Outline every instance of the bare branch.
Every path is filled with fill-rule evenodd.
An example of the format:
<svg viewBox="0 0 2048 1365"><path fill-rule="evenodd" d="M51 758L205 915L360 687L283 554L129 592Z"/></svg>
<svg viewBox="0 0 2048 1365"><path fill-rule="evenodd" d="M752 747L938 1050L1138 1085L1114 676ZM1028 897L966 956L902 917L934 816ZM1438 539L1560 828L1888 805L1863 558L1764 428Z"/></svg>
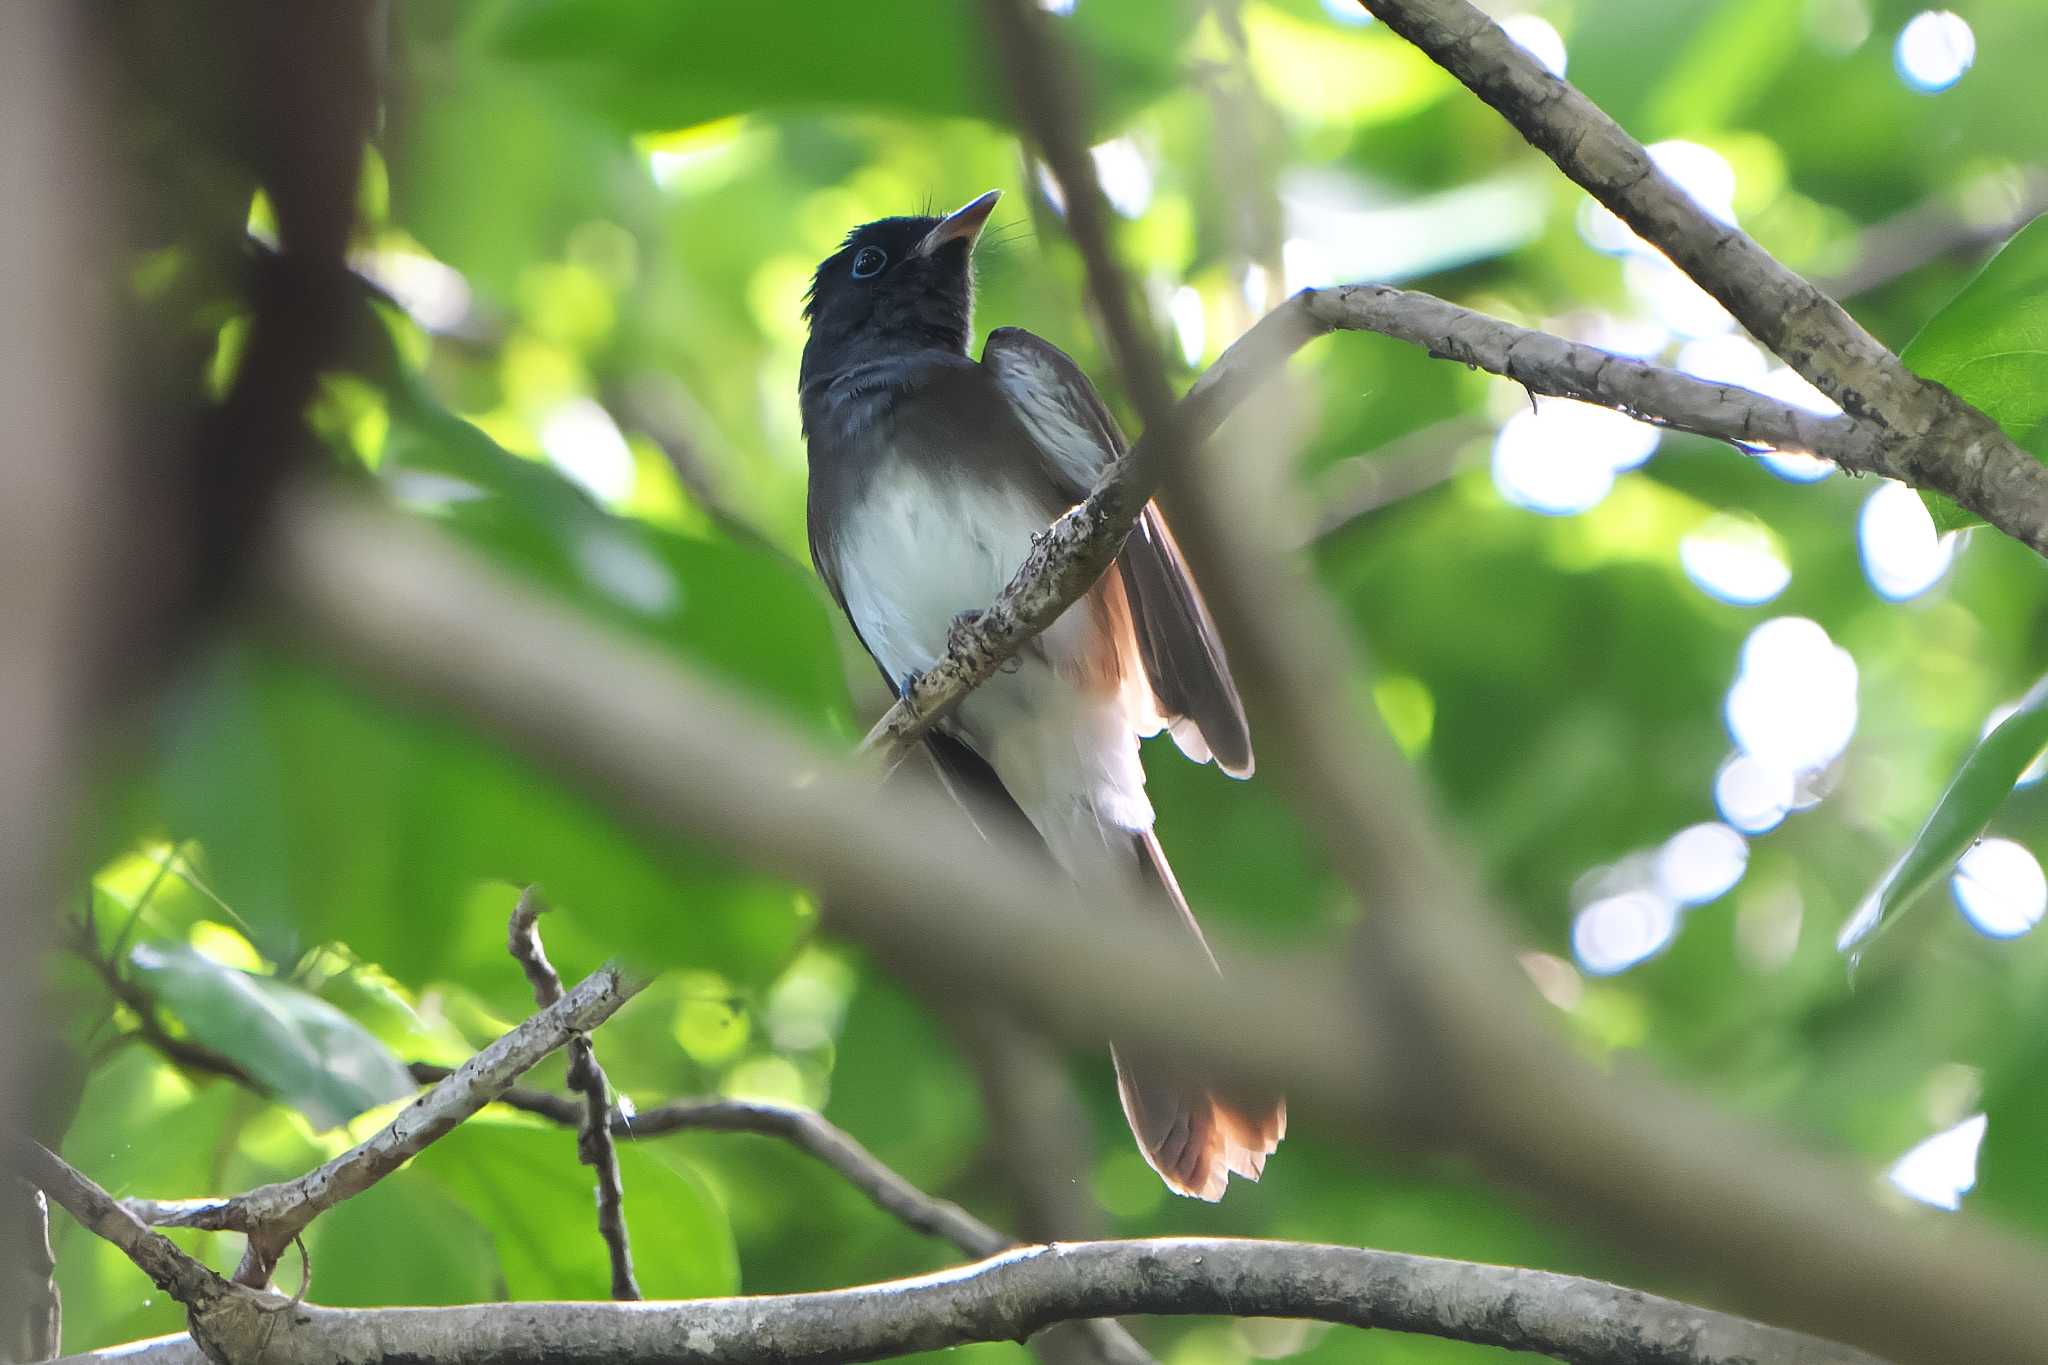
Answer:
<svg viewBox="0 0 2048 1365"><path fill-rule="evenodd" d="M515 1079L572 1038L604 1021L644 986L642 982L626 979L616 967L606 967L591 975L556 1003L512 1029L416 1100L376 1134L318 1168L292 1180L259 1187L225 1200L131 1201L132 1215L166 1225L246 1233L249 1244L236 1280L259 1287L266 1283L279 1255L315 1216L370 1187L498 1097Z"/></svg>
<svg viewBox="0 0 2048 1365"><path fill-rule="evenodd" d="M146 1225L106 1191L49 1150L23 1137L10 1141L10 1166L67 1210L87 1230L117 1246L162 1290L196 1313L227 1297L232 1289L226 1281Z"/></svg>
<svg viewBox="0 0 2048 1365"><path fill-rule="evenodd" d="M1866 1179L1765 1139L1651 1081L1592 1072L1561 1046L1496 941L1474 926L1484 901L1429 822L1430 803L1383 735L1367 748L1341 689L1311 700L1298 722L1266 723L1280 773L1301 768L1304 744L1329 750L1345 784L1302 810L1355 885L1372 887L1373 924L1398 918L1410 935L1378 962L1224 954L1230 977L1194 970L1182 937L1105 887L1076 892L1049 879L1043 859L1000 839L978 844L971 862L949 852L975 837L946 797L910 783L881 801L873 785L755 706L679 671L672 657L599 626L480 565L425 526L328 502L301 500L270 572L279 625L342 653L381 682L459 710L570 777L627 819L717 842L738 857L816 886L833 907L832 931L858 939L941 994L1007 1005L1057 1037L1094 1044L1104 1035L1200 1054L1222 1079L1280 1087L1325 1131L1470 1147L1499 1175L1662 1257L1738 1284L1753 1307L1926 1362L2024 1358L2048 1333L2048 1303L2030 1289L2048 1278L2040 1253L1963 1215L1931 1228L1877 1206ZM1342 634L1309 644L1299 666L1324 669ZM1290 584L1262 609L1291 614L1312 597ZM1256 572L1228 591L1233 610L1271 583Z"/></svg>
<svg viewBox="0 0 2048 1365"><path fill-rule="evenodd" d="M1582 1066L1550 1036L1495 927L1501 919L1433 818L1433 802L1382 728L1368 722L1347 697L1353 657L1345 623L1316 587L1252 533L1241 500L1212 488L1193 465L1196 495L1175 507L1183 546L1198 566L1272 765L1349 885L1375 912L1363 922L1351 963L1367 981L1375 971L1410 1012L1401 1025L1413 1069L1401 1076L1412 1123L1471 1150L1487 1167L1596 1219L1607 1232L1652 1254L1706 1253L1718 1278L1773 1315L1932 1363L1963 1357L2022 1358L2039 1350L2048 1314L2012 1310L2028 1280L1988 1286L1982 1266L1949 1259L1876 1210L1856 1184L1788 1152L1770 1153L1749 1136L1648 1081L1614 1085ZM1375 10L1454 11L1466 20L1457 42L1481 30L1542 96L1532 116L1541 122L1569 98L1584 106L1577 133L1552 150L1562 163L1619 129L1459 0L1384 0ZM1021 15L1003 58L1026 70L1060 65L1057 37L1025 0L1000 0ZM1651 183L1650 207L1706 221L1635 149L1623 192ZM1111 255L1101 216L1068 216L1084 259ZM1134 394L1151 428L1153 383L1138 383ZM1105 314L1129 308L1121 291L1096 295ZM1767 278L1790 275L1735 233L1761 263ZM1077 145L1047 160L1088 166ZM1090 173L1068 196L1101 194ZM1840 310L1792 275L1795 284L1839 316ZM1019 82L1030 102L1056 93ZM1144 365L1158 366L1157 348L1141 345ZM1943 394L1980 427L1989 423ZM1633 222L1648 235L1654 212Z"/></svg>
<svg viewBox="0 0 2048 1365"><path fill-rule="evenodd" d="M606 1303L493 1304L451 1308L337 1309L302 1307L290 1312L262 1355L266 1365L329 1365L330 1361L399 1358L442 1365L541 1365L571 1359L607 1365L684 1361L697 1365L791 1365L876 1359L982 1341L1020 1340L1056 1321L1115 1314L1281 1316L1432 1336L1553 1356L1590 1365L1882 1365L1862 1352L1604 1283L1562 1275L1336 1246L1214 1239L1161 1239L1021 1248L972 1266L880 1285L816 1293L624 1306ZM65 1359L139 1365L205 1365L185 1337Z"/></svg>
<svg viewBox="0 0 2048 1365"><path fill-rule="evenodd" d="M584 1096L578 1127L578 1160L592 1167L596 1175L598 1227L609 1256L612 1298L629 1301L643 1298L634 1274L628 1232L623 1211L623 1182L612 1141L608 1119L611 1109L609 1082L586 1031L577 1033L570 1040L569 1086ZM559 974L547 958L536 921L549 908L536 889L528 886L521 894L508 922L508 948L532 986L537 1004L544 1009L555 1005L564 994Z"/></svg>
<svg viewBox="0 0 2048 1365"><path fill-rule="evenodd" d="M2048 555L2048 467L2009 439L1991 420L1941 386L1917 377L1828 296L1780 263L1743 232L1710 216L1653 163L1646 149L1572 85L1548 71L1468 0L1361 0L1363 6L1430 56L1505 117L1529 142L1724 305L1747 330L1855 417L1870 423L1881 435L1886 475L1942 493L2035 550Z"/></svg>
<svg viewBox="0 0 2048 1365"><path fill-rule="evenodd" d="M619 1140L646 1140L683 1131L747 1132L783 1140L832 1169L880 1209L916 1232L944 1241L970 1256L986 1257L1016 1245L1018 1240L995 1229L955 1203L925 1193L874 1156L857 1139L810 1109L764 1101L722 1099L674 1102L638 1110L630 1118L614 1107L609 1114L610 1135ZM565 1096L523 1087L511 1087L499 1095L496 1102L573 1128L585 1122L584 1108ZM1129 1334L1112 1322L1078 1324L1101 1359L1123 1365L1145 1365L1151 1359ZM451 1074L447 1068L414 1062L411 1073L423 1082L440 1080Z"/></svg>

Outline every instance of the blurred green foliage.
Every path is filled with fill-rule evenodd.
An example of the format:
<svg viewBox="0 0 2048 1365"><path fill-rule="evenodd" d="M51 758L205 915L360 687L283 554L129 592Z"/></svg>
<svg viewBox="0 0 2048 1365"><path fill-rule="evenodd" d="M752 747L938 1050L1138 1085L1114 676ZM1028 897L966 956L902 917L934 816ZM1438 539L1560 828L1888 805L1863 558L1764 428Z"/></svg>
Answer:
<svg viewBox="0 0 2048 1365"><path fill-rule="evenodd" d="M1576 516L1546 516L1505 501L1487 466L1489 432L1528 406L1519 390L1372 336L1336 335L1296 363L1299 457L1260 473L1315 509L1361 468L1423 460L1422 490L1342 522L1308 552L1370 652L1355 685L1435 785L1452 831L1516 917L1509 930L1564 1032L1591 1055L1629 1054L1883 1174L1912 1145L1978 1111L1989 1114L1980 1204L2048 1237L2041 1096L2048 933L1993 941L1930 891L1851 975L1834 937L1918 830L1993 712L2048 670L2048 576L2032 553L1980 528L1924 591L1880 593L1858 551L1871 485L1839 476L1797 485L1729 449L1678 436ZM381 310L389 354L327 384L317 414L346 476L445 528L568 604L675 651L842 747L880 703L876 682L807 572L795 379L808 272L859 221L1008 191L981 263L981 325L1026 325L1071 351L1110 389L1074 257L1009 125L969 7L937 0L846 6L633 0L420 0L393 8L388 115L365 178L362 268L402 305ZM815 1103L916 1183L1014 1227L973 1079L942 1023L817 927L806 895L707 849L625 828L551 772L255 638L209 647L157 708L143 757L108 782L95 828L94 942L157 998L162 1028L230 1055L262 1093L122 1042L140 1023L74 955L52 960L49 991L90 1072L66 1154L122 1195L221 1194L300 1171L379 1123L399 1061L455 1061L531 1009L502 940L518 884L540 882L560 909L543 928L566 976L613 956L673 969L597 1037L613 1082L637 1101L723 1092ZM1585 199L1445 75L1334 0L1081 0L1060 25L1085 61L1104 175L1127 210L1119 239L1189 377L1292 283L1353 274L1393 278L1505 316L1672 359L1684 340L1642 254L1597 249ZM1894 0L1536 0L1581 87L1646 140L1682 139L1729 170L1728 212L1789 264L1826 280L1894 261L1847 302L1866 327L2039 441L2042 226L1981 274L1983 228L2015 216L2043 174L2037 90L2048 10L1976 5L1976 65L1939 94L1908 88L1891 49L1913 6ZM1080 1177L1118 1234L1196 1232L1322 1239L1592 1273L1684 1297L1712 1289L1620 1258L1558 1210L1508 1201L1453 1162L1363 1155L1302 1125L1256 1185L1212 1208L1169 1198L1126 1148L1104 1057L1074 1060L1098 1158ZM336 1304L601 1295L606 1277L573 1135L492 1115L312 1228L318 1299ZM843 1286L952 1263L803 1156L764 1138L694 1133L622 1152L641 1282L661 1297ZM1644 962L1602 976L1574 932L1614 888L1655 886L1657 850L1715 810L1746 640L1776 616L1808 617L1854 660L1854 735L1787 789L1791 814L1746 841L1738 882L1677 911ZM1146 753L1164 841L1192 901L1224 933L1296 944L1339 932L1359 914L1282 801L1284 773L1238 785L1155 744ZM183 338L194 392L237 355L221 228L263 223L244 182L174 136L179 48L127 112L177 205L131 265L132 307L158 337ZM1160 1322L1145 1334L1169 1365L1270 1359L1475 1362L1492 1354L1447 1344L1247 1325ZM179 1314L109 1247L58 1226L70 1349L175 1329ZM1704 588L1687 546L1745 545L1790 574L1767 604ZM2005 776L1977 793L1978 828L2042 849L2048 802ZM231 1239L179 1234L220 1264Z"/></svg>

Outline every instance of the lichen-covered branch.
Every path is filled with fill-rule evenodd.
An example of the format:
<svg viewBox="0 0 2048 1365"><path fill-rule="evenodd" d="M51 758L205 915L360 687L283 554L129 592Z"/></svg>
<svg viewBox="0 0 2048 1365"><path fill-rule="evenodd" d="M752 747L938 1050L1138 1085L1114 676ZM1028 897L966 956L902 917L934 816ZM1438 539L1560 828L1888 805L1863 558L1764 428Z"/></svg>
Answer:
<svg viewBox="0 0 2048 1365"><path fill-rule="evenodd" d="M267 1283L277 1258L317 1215L370 1187L484 1107L549 1054L611 1016L644 985L607 966L592 974L554 1005L534 1015L472 1057L446 1079L425 1092L376 1134L312 1171L291 1180L271 1184L225 1199L173 1201L129 1200L126 1206L134 1217L158 1224L240 1232L247 1235L247 1250L235 1279L258 1288Z"/></svg>
<svg viewBox="0 0 2048 1365"><path fill-rule="evenodd" d="M262 1355L265 1365L327 1365L350 1360L402 1359L439 1365L547 1365L571 1359L598 1365L797 1365L877 1359L971 1343L1022 1339L1056 1322L1115 1313L1302 1317L1366 1329L1427 1335L1566 1359L1586 1365L1882 1365L1863 1352L1601 1282L1542 1272L1335 1246L1249 1240L1163 1239L1022 1247L974 1265L913 1279L828 1292L669 1303L523 1303L441 1308L329 1309L303 1305L285 1312ZM182 1336L65 1359L131 1365L205 1365L194 1346Z"/></svg>
<svg viewBox="0 0 2048 1365"><path fill-rule="evenodd" d="M2048 555L2048 467L2005 436L1995 423L1942 386L1917 377L1827 295L1778 261L1738 228L1713 218L1657 167L1645 148L1572 84L1552 74L1468 0L1361 0L1365 8L1429 55L1507 119L1529 142L1718 300L1749 332L1878 435L1882 472L1920 488L1943 493L2031 548Z"/></svg>
<svg viewBox="0 0 2048 1365"><path fill-rule="evenodd" d="M1595 403L1655 424L1751 448L1814 453L1861 472L1898 473L1874 431L1846 418L1821 416L1739 387L1715 383L1520 326L1419 293L1370 284L1300 291L1239 338L1171 409L1168 422L1151 424L1127 454L1111 465L1085 502L1061 518L1036 545L992 607L955 633L948 654L874 725L863 744L899 754L1090 588L1115 557L1136 517L1176 459L1211 436L1245 396L1278 372L1292 355L1316 338L1341 330L1376 332L1515 381L1534 393Z"/></svg>

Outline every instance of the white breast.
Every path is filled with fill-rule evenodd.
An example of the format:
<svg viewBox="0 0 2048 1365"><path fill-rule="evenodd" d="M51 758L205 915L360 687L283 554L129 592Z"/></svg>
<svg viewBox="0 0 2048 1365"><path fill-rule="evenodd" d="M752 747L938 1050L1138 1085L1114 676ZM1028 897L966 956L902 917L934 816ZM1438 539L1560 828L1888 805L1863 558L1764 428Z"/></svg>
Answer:
<svg viewBox="0 0 2048 1365"><path fill-rule="evenodd" d="M898 461L879 470L846 516L835 542L836 571L849 614L871 652L895 680L930 669L942 656L951 622L961 612L981 609L996 600L1055 513L1014 488L926 473ZM1012 670L1000 673L969 696L950 727L991 764L1011 794L1070 869L1105 846L1102 829L1149 829L1153 817L1122 689L1078 682L1078 661L1102 657L1101 626L1085 605L1076 605L1043 634Z"/></svg>

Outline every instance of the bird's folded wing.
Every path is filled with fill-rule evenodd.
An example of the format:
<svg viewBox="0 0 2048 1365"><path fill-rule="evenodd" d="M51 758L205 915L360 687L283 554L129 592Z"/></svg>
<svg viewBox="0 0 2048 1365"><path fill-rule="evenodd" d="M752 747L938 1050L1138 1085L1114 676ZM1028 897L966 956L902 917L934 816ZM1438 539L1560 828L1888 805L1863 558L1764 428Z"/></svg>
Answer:
<svg viewBox="0 0 2048 1365"><path fill-rule="evenodd" d="M1244 712L1214 623L1158 507L1149 503L1118 558L1139 651L1155 699L1182 750L1199 761L1212 757L1233 776L1249 776L1254 760ZM1021 328L1001 328L991 333L981 356L1045 457L1049 472L1073 501L1082 500L1110 461L1125 452L1125 442L1112 416L1082 370L1062 350Z"/></svg>

